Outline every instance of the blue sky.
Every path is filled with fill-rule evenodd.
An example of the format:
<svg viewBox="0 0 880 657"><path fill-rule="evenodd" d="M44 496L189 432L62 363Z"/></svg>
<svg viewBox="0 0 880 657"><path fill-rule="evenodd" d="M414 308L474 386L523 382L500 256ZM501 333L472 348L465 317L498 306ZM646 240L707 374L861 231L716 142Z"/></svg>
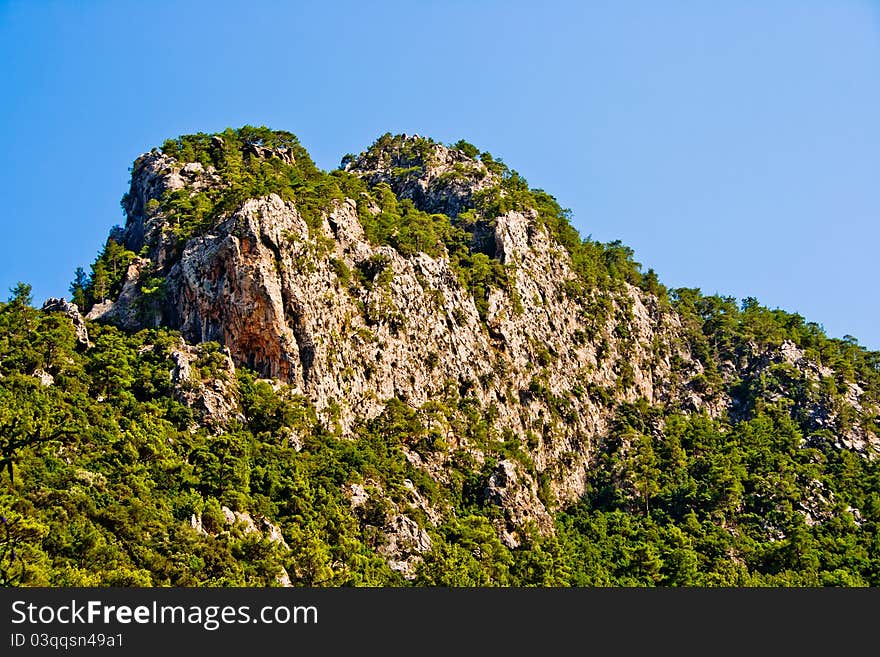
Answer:
<svg viewBox="0 0 880 657"><path fill-rule="evenodd" d="M423 134L447 143L463 137L498 157L571 208L580 233L605 241L620 239L668 285L696 287L798 312L839 338L849 333L871 348L880 349L880 312L876 295L880 207L880 3L863 0L740 0L704 2L276 2L14 2L0 0L0 71L4 91L0 111L0 295L21 279L33 285L35 301L66 293L74 268L92 262L112 225L124 222L119 205L134 157L174 135L261 123L296 133L321 167L335 167L344 153L361 151L385 131Z"/></svg>

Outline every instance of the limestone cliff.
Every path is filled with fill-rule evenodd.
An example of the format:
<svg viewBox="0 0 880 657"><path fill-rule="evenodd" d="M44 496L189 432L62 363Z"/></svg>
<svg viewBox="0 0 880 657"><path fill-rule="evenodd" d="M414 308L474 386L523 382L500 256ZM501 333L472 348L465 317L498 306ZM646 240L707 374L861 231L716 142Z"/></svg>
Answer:
<svg viewBox="0 0 880 657"><path fill-rule="evenodd" d="M792 344L773 351L758 345L742 349L736 361L718 362L718 384L705 386L706 359L693 351L693 338L682 317L663 296L624 278L607 285L585 285L571 253L536 206L505 207L503 186L496 206L481 201L511 173L462 149L406 136L387 140L346 162L341 174L359 179L367 190L353 196L332 193L316 211L293 193L270 192L214 207L193 231L184 229L168 198L197 200L230 184L222 167L154 150L137 159L124 205L128 220L112 236L134 254L115 299L95 304L88 317L132 330L159 325L179 330L187 343L220 342L234 363L284 383L313 402L321 417L347 435L356 422L377 416L392 397L419 411L444 444L429 454L409 449L407 458L442 483L447 478L445 463L462 450L482 464L491 445L501 445L513 456L494 463L480 495L501 509L498 531L508 545L517 545L527 524L550 533L552 507L578 500L619 403L643 400L652 406L721 416L749 412L741 382L757 381L773 364L787 364L797 379L827 376L818 363ZM466 232L470 252L484 255L507 276L501 284L472 288L446 248L432 254L370 239L363 223L382 216L378 195L387 187L399 201L407 200L426 217L442 215L452 228ZM399 570L409 572L413 555L431 543L404 510L394 507L380 523L391 539L385 552ZM838 442L866 452L876 449L877 436L856 424L838 432L834 412L819 394L794 402L809 421L836 432ZM220 421L234 415L235 395L231 387L198 381L179 394L209 416L217 408ZM431 411L434 401L470 399L490 428L484 440L470 437L451 418ZM287 149L251 143L240 156L280 167L302 157ZM181 348L176 378L184 382L193 353ZM862 412L858 382L850 381L849 404ZM363 509L368 493L353 497L352 508ZM144 282L161 280L160 294Z"/></svg>

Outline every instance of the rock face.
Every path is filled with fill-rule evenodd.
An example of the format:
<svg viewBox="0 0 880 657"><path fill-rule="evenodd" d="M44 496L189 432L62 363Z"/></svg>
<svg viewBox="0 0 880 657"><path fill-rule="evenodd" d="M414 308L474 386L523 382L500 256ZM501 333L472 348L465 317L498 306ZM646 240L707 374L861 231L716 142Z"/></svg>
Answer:
<svg viewBox="0 0 880 657"><path fill-rule="evenodd" d="M741 357L741 365L736 374L743 379L748 394L745 398L731 400L731 414L734 418L746 417L751 407L760 400L772 402L787 398L791 402L792 412L812 434L810 441L829 440L837 449L847 449L868 456L880 453L880 438L861 423L838 423L839 415L850 412L869 417L878 412L864 397L864 391L856 382L846 382L841 404L835 404L830 395L822 392L823 385L831 384L835 389L837 375L831 368L823 366L808 357L805 351L787 339L775 350L760 349L755 343L748 344Z"/></svg>
<svg viewBox="0 0 880 657"><path fill-rule="evenodd" d="M407 513L419 508L418 492L409 489L413 496L408 509L401 509L399 505L389 501L376 482L366 482L370 489L361 484L351 484L347 492L353 512L366 523L373 525L379 529L376 548L379 554L384 556L392 569L400 573L407 579L414 579L423 554L431 550L432 542L427 532ZM438 518L435 510L423 509L428 511L427 518Z"/></svg>
<svg viewBox="0 0 880 657"><path fill-rule="evenodd" d="M32 375L35 378L39 380L42 386L46 387L50 386L54 384L54 378L52 375L41 368L37 368Z"/></svg>
<svg viewBox="0 0 880 657"><path fill-rule="evenodd" d="M235 511L226 506L222 506L221 511L225 525L223 529L218 528L206 529L202 514L191 514L190 525L194 531L206 537L215 537L222 533L228 534L231 528L238 527L244 535L252 534L258 537L278 546L287 552L290 548L283 537L280 528L265 517L259 515L252 517L250 513ZM282 567L275 578L277 585L284 587L291 587L292 585L288 572Z"/></svg>
<svg viewBox="0 0 880 657"><path fill-rule="evenodd" d="M149 261L166 265L168 300L157 316L145 316L137 310L137 281L145 258L132 263L120 296L111 306L92 315L133 328L161 323L179 329L188 343L216 341L226 346L235 362L288 383L314 401L319 411L340 403L343 430L358 417L372 417L381 412L385 400L396 397L415 407L444 395L450 382L457 394L473 393L483 405L498 408L497 431L510 430L531 452L538 471L554 471L554 494L561 500L575 500L583 491L583 477L592 449L590 438L605 429L604 403L585 392L591 384L602 389L618 387L621 399L671 400L681 393L669 384L670 357L674 354L698 371L699 367L679 345L677 316L659 309L657 301L631 286L604 301L607 311L599 318L589 302L569 298L563 287L573 276L565 249L553 242L533 213L510 212L496 218L492 236L501 262L514 266L518 307L511 292L492 290L484 323L470 293L462 286L447 260L418 253L407 258L388 246L375 246L366 241L353 200L334 203L316 234L312 234L294 204L271 195L248 200L207 234L190 239L176 260L170 261L164 237L157 237ZM155 169L172 166L164 157L149 157L134 174L126 248L142 248L142 236L160 231L160 217L138 214L154 193L177 188L182 177L171 167L164 181ZM378 262L391 273L384 283L358 287L344 285L333 266L334 260L353 270ZM581 337L586 323L608 338L603 349ZM548 399L569 399L573 411L564 422ZM632 375L623 387L619 385L621 360L631 364ZM546 524L546 510L539 503L531 513L540 526ZM624 325L627 341L613 337L616 325ZM427 190L436 176L430 171Z"/></svg>
<svg viewBox="0 0 880 657"><path fill-rule="evenodd" d="M447 148L439 144L427 144L416 135L405 136L394 145L387 148L372 149L346 164L346 170L361 176L371 184L387 183L398 198L413 200L416 206L428 212L442 213L454 217L470 206L474 195L498 182L498 175L491 172L485 164L468 156L461 150Z"/></svg>
<svg viewBox="0 0 880 657"><path fill-rule="evenodd" d="M192 346L182 343L179 348L172 351L171 356L176 366L171 373L171 380L175 386L174 399L195 410L202 424L215 428L225 427L231 419L245 420L239 412L235 392L235 367L227 352L211 353L198 346ZM207 375L203 375L199 363L204 360L209 360L213 366Z"/></svg>
<svg viewBox="0 0 880 657"><path fill-rule="evenodd" d="M552 532L548 507L580 498L599 438L608 429L614 403L637 400L716 415L728 412L737 401L699 391L689 384L704 368L689 351L679 316L655 296L623 282L615 288L572 295L569 284L576 276L570 257L532 210L513 210L483 220L475 235L512 274L508 289L492 288L485 300L485 316L446 258L403 253L367 240L354 198L334 199L311 229L297 205L274 194L247 199L220 217L206 230L178 244L158 203L169 191L189 190L192 195L221 183L214 169L153 152L138 159L126 200L127 224L117 235L126 248L142 255L129 266L119 298L93 309L89 316L133 329L162 324L178 330L189 344L218 341L233 362L285 383L314 402L316 409L348 432L357 419L376 417L392 397L417 410L430 402L471 396L491 417L490 438L511 444L523 458L501 460L490 474L482 498L502 508L499 532L508 545L516 546L526 525ZM470 207L475 194L497 182L497 174L462 151L434 144L426 157L401 156L391 151L363 155L348 162L347 170L371 184L387 183L399 198L410 198L419 209L456 217ZM180 398L210 418L222 420L234 414L234 391L211 383L189 384L196 348L182 347L175 355L174 379L181 387ZM397 569L410 576L417 556L431 545L426 533L399 508L383 520L387 555ZM444 464L454 449L467 450L478 463L485 458L478 446L448 426L439 428L448 445L429 457L408 452L409 460L444 482ZM776 355L744 354L742 363L731 364L730 376L751 372L756 376L776 358L807 370L811 364L788 346ZM139 283L145 271L164 276L166 295L160 304L145 304ZM353 491L353 508L367 504L362 491ZM361 281L352 281L344 272L362 272ZM853 388L852 402L858 404L859 391Z"/></svg>
<svg viewBox="0 0 880 657"><path fill-rule="evenodd" d="M517 536L518 530L528 521L536 522L539 530L549 532L553 524L549 514L539 512L544 508L539 499L534 481L521 482L514 463L508 460L501 460L490 478L483 494L485 499L501 508L505 517L500 529L502 541L509 547L516 547L520 544Z"/></svg>
<svg viewBox="0 0 880 657"><path fill-rule="evenodd" d="M77 342L81 347L88 348L92 346L89 340L89 336L85 322L77 306L73 303L67 301L63 298L58 298L50 297L45 302L42 308L44 311L57 312L63 312L71 321L74 327L76 334Z"/></svg>

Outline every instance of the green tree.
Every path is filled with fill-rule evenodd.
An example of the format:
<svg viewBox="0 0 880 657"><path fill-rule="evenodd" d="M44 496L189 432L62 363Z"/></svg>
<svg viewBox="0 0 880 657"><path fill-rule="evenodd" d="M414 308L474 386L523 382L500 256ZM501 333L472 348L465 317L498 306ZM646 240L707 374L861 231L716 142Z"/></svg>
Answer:
<svg viewBox="0 0 880 657"><path fill-rule="evenodd" d="M72 302L76 304L81 310L85 308L86 304L86 291L89 285L89 280L82 267L77 267L75 271L74 278L70 285L69 290L72 296Z"/></svg>
<svg viewBox="0 0 880 657"><path fill-rule="evenodd" d="M633 445L632 468L630 472L633 487L641 499L644 506L646 516L650 514L650 500L660 492L659 480L661 473L653 447L651 436L640 434L633 437Z"/></svg>
<svg viewBox="0 0 880 657"><path fill-rule="evenodd" d="M23 282L18 282L14 287L10 289L11 295L8 300L8 302L12 308L12 310L18 310L31 305L32 301L31 293L32 291L32 286Z"/></svg>
<svg viewBox="0 0 880 657"><path fill-rule="evenodd" d="M99 261L93 267L91 279L91 295L95 303L102 303L106 300L109 293L109 280L105 266L103 262Z"/></svg>
<svg viewBox="0 0 880 657"><path fill-rule="evenodd" d="M0 386L0 472L5 471L9 475L10 481L14 481L14 467L25 450L34 448L51 441L55 441L70 437L75 431L74 425L69 422L73 410L58 403L57 394L51 390L46 390L35 378L18 376Z"/></svg>

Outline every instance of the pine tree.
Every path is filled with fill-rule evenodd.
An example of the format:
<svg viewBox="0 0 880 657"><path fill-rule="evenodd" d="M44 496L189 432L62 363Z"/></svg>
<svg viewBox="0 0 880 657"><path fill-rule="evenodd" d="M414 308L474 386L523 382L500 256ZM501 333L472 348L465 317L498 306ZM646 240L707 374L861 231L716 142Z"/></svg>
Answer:
<svg viewBox="0 0 880 657"><path fill-rule="evenodd" d="M74 275L74 279L69 288L72 298L73 303L77 305L80 309L84 309L86 304L86 290L89 284L88 278L82 267L77 267Z"/></svg>
<svg viewBox="0 0 880 657"><path fill-rule="evenodd" d="M91 290L93 299L97 304L105 301L109 292L109 285L107 273L103 262L99 261L93 267L93 271L91 279Z"/></svg>

